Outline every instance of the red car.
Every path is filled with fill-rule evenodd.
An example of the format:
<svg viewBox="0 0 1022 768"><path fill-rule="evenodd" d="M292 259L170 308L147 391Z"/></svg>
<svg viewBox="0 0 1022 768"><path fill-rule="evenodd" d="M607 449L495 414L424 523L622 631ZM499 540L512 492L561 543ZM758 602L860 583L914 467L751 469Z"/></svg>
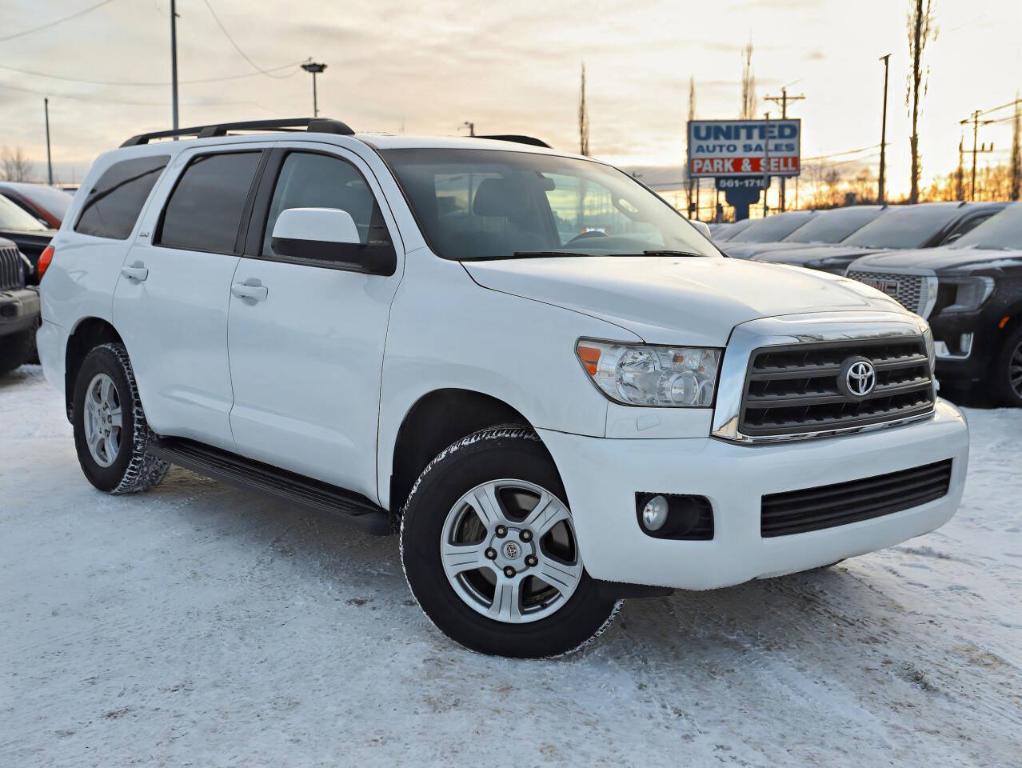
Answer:
<svg viewBox="0 0 1022 768"><path fill-rule="evenodd" d="M19 182L0 182L0 194L45 224L47 228L58 229L68 207L73 199L72 195L56 188L42 184L38 184Z"/></svg>

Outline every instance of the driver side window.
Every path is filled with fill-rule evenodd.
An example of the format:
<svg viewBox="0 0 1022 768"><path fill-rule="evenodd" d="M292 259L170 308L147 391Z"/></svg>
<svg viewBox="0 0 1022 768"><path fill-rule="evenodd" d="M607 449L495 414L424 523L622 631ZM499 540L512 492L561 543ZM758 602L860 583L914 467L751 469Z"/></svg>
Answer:
<svg viewBox="0 0 1022 768"><path fill-rule="evenodd" d="M560 243L564 245L585 233L603 234L611 237L624 236L646 240L650 245L663 246L663 240L659 229L652 224L630 217L640 213L626 199L614 196L612 192L604 186L578 176L544 172L545 177L553 181L553 188L545 192L553 215Z"/></svg>
<svg viewBox="0 0 1022 768"><path fill-rule="evenodd" d="M391 242L381 211L372 192L361 173L347 161L327 155L304 152L291 152L285 159L278 176L266 223L261 252L262 256L275 256L271 242L273 228L281 211L294 208L330 208L344 210L351 215L358 231L361 245L390 246Z"/></svg>

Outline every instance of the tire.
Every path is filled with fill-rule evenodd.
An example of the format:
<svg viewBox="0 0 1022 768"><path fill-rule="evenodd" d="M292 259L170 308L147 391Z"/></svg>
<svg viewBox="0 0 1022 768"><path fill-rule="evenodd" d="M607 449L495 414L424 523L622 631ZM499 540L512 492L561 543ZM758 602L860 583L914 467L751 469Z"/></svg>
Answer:
<svg viewBox="0 0 1022 768"><path fill-rule="evenodd" d="M1016 322L1014 330L1010 332L992 365L993 391L999 402L1005 405L1016 407L1022 407L1022 322Z"/></svg>
<svg viewBox="0 0 1022 768"><path fill-rule="evenodd" d="M402 563L409 588L429 620L448 637L473 651L509 657L544 658L578 651L607 629L622 603L604 595L583 568L562 484L554 463L534 431L521 425L486 428L454 443L433 459L417 480L402 511L400 534Z"/></svg>
<svg viewBox="0 0 1022 768"><path fill-rule="evenodd" d="M161 481L169 468L168 463L146 452L153 435L149 428L142 408L129 358L124 347L119 344L106 344L92 349L84 360L74 383L72 421L76 450L83 473L92 485L102 491L113 494L135 493L150 489ZM103 390L108 385L106 403L115 406L109 410L109 418L102 412ZM90 448L90 436L103 431L109 438L95 440Z"/></svg>
<svg viewBox="0 0 1022 768"><path fill-rule="evenodd" d="M0 376L16 369L21 365L29 361L35 349L34 329L32 329L0 338Z"/></svg>

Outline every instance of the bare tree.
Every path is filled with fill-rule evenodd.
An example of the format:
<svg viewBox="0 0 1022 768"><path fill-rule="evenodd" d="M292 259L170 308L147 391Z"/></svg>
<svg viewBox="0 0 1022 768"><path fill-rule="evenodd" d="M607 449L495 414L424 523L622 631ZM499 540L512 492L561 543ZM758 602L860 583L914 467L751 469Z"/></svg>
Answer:
<svg viewBox="0 0 1022 768"><path fill-rule="evenodd" d="M909 203L917 203L919 198L919 184L921 169L918 142L918 121L921 110L921 103L928 87L928 67L924 67L924 53L928 43L936 39L937 31L931 0L911 0L911 9L907 18L909 52L912 63L912 69L906 91L906 107L910 107L911 123L910 148L911 152L911 180Z"/></svg>
<svg viewBox="0 0 1022 768"><path fill-rule="evenodd" d="M1022 192L1022 145L1022 135L1022 100L1017 93L1014 106L1013 129L1010 165L1010 181L1009 198L1014 201L1018 201Z"/></svg>
<svg viewBox="0 0 1022 768"><path fill-rule="evenodd" d="M586 98L586 74L584 62L581 66L580 97L578 115L579 136L580 144L580 154L584 156L589 156L589 121Z"/></svg>
<svg viewBox="0 0 1022 768"><path fill-rule="evenodd" d="M757 101L755 93L756 83L751 63L753 51L753 45L750 40L742 51L743 65L741 92L741 101L742 99L740 118L745 119L754 119L757 107Z"/></svg>
<svg viewBox="0 0 1022 768"><path fill-rule="evenodd" d="M10 148L5 146L0 153L0 178L6 181L17 182L30 181L32 177L32 164L28 159L21 147Z"/></svg>

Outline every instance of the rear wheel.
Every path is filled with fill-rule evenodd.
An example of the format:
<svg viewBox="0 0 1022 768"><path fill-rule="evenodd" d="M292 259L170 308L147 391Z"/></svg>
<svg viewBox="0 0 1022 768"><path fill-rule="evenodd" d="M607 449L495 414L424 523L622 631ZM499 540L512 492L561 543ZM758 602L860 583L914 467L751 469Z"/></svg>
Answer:
<svg viewBox="0 0 1022 768"><path fill-rule="evenodd" d="M1016 322L1016 328L1010 333L993 365L994 391L999 400L1004 404L1017 407L1022 407L1022 322Z"/></svg>
<svg viewBox="0 0 1022 768"><path fill-rule="evenodd" d="M517 657L547 657L575 651L603 631L615 614L619 603L602 595L582 565L571 515L556 468L533 430L515 426L489 428L458 441L435 458L418 479L404 508L401 529L402 560L409 585L421 608L439 629L459 643L479 652Z"/></svg>
<svg viewBox="0 0 1022 768"><path fill-rule="evenodd" d="M121 344L107 344L94 348L84 360L75 381L72 419L76 449L81 467L87 479L99 490L115 494L129 493L147 490L160 482L170 466L147 451L153 435L146 422L127 352Z"/></svg>

